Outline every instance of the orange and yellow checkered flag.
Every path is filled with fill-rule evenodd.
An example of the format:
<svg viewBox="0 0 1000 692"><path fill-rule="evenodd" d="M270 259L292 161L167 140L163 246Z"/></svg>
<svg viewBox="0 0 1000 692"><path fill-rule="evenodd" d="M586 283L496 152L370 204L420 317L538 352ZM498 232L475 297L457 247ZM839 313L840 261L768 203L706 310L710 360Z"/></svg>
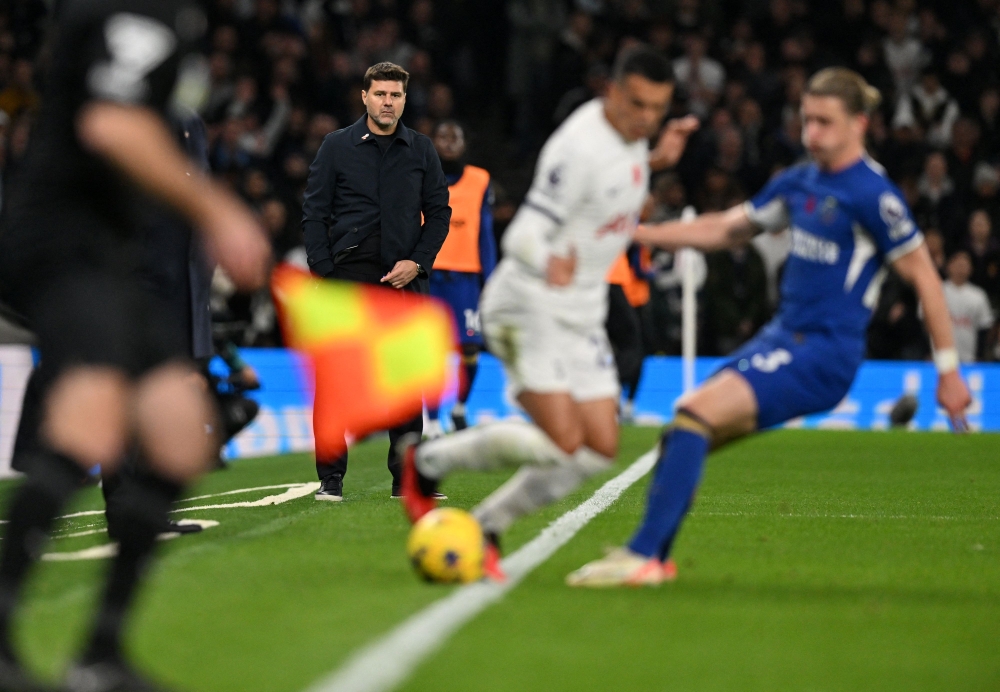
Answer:
<svg viewBox="0 0 1000 692"><path fill-rule="evenodd" d="M424 400L436 407L449 381L449 358L456 349L456 329L449 308L433 299L409 292L356 283L322 280L289 265L280 265L273 273L271 286L286 344L304 353L311 362L315 376L314 427L317 459L331 461L346 449L345 432L357 438L401 424L419 414Z"/></svg>

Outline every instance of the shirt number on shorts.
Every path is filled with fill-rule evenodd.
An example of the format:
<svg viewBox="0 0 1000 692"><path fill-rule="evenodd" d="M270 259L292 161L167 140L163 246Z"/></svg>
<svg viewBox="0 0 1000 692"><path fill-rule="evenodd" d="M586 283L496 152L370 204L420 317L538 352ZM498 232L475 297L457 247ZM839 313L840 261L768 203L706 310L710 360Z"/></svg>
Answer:
<svg viewBox="0 0 1000 692"><path fill-rule="evenodd" d="M480 332L481 330L481 322L479 310L468 309L464 309L465 329L468 335L471 336Z"/></svg>

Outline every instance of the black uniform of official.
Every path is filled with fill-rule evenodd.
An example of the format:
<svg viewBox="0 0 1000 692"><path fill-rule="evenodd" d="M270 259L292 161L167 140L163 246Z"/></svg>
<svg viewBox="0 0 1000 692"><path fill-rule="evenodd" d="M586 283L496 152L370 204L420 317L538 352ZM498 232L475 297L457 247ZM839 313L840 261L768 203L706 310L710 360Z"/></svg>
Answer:
<svg viewBox="0 0 1000 692"><path fill-rule="evenodd" d="M429 291L428 275L448 232L451 214L448 187L439 158L429 138L398 123L392 135L377 135L368 128L366 115L352 125L327 135L311 167L303 207L303 229L309 264L314 273L322 277L376 284L401 260L411 260L421 268L420 274L405 289L422 293ZM398 463L393 452L396 440L406 432L422 430L422 418L418 418L390 431L389 469L393 476L393 489L398 489ZM317 470L321 480L346 473L347 453L337 460L317 459Z"/></svg>
<svg viewBox="0 0 1000 692"><path fill-rule="evenodd" d="M39 338L44 369L53 377L68 363L112 364L135 376L187 350L174 312L155 306L147 293L139 290L135 274L141 260L139 234L142 218L142 197L126 177L106 161L83 148L75 130L78 111L87 103L98 101L143 106L166 113L181 63L195 52L205 26L197 26L198 4L171 0L102 0L101 2L68 2L56 41L57 48L40 114L22 168L12 182L0 230L0 290L13 307L26 316ZM139 45L144 64L129 63Z"/></svg>
<svg viewBox="0 0 1000 692"><path fill-rule="evenodd" d="M137 107L166 115L179 81L185 84L176 94L196 92L196 54L208 23L200 4L186 0L65 0L61 8L42 107L22 166L12 182L0 226L0 296L25 317L40 342L42 380L50 383L74 367L111 367L135 379L187 351L183 332L169 307L144 290L137 277L142 198L136 186L108 161L83 146L77 130L81 110L98 102ZM146 689L150 687L122 663L121 637L124 621L171 505L183 489L174 480L148 469L123 481L119 548L109 567L88 644L67 677L65 690ZM46 534L85 474L80 463L45 446L32 454L26 479L13 496L0 548L0 688L36 689L10 653L9 625L30 566L37 560L37 537Z"/></svg>

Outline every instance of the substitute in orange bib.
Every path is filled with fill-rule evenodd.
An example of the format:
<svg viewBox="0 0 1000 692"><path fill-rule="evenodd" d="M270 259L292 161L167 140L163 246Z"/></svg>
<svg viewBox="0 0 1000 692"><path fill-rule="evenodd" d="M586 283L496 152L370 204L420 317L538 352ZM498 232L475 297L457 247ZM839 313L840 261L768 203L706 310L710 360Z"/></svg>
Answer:
<svg viewBox="0 0 1000 692"><path fill-rule="evenodd" d="M465 163L466 143L463 127L453 121L443 121L436 128L433 141L449 185L450 205L452 212L449 233L434 263L430 283L430 294L448 303L454 314L460 337L462 364L457 401L450 414L456 431L467 427L465 406L478 369L479 354L483 347L479 310L480 290L497 263L497 250L493 230L492 200L493 196L489 173L485 170ZM427 437L439 436L443 431L436 411L431 410Z"/></svg>

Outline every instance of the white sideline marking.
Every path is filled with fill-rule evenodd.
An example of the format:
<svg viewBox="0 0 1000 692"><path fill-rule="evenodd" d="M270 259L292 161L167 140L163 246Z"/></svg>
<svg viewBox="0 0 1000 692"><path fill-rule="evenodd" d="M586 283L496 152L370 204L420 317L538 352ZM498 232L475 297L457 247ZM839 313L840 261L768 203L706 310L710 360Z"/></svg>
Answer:
<svg viewBox="0 0 1000 692"><path fill-rule="evenodd" d="M317 482L271 485L241 489L183 499L178 502L187 502L221 496L247 493L257 491L273 489L286 489L284 493L268 496L256 501L239 502L226 504L204 505L174 509L172 512L185 512L203 509L214 509L269 506L279 504L303 497L316 491L321 485ZM105 514L105 509L75 512L57 518L62 519L75 518L86 516L96 516Z"/></svg>
<svg viewBox="0 0 1000 692"><path fill-rule="evenodd" d="M228 508L259 507L277 505L315 493L321 485L318 481L293 485L287 489L284 493L268 496L255 501L238 502L225 504L202 505L173 509L172 513Z"/></svg>
<svg viewBox="0 0 1000 692"><path fill-rule="evenodd" d="M657 458L655 450L646 453L620 474L606 483L587 500L552 523L531 541L505 559L502 564L508 578L504 584L482 581L460 588L415 614L377 641L355 653L340 669L308 688L308 692L389 692L403 682L422 661L438 649L456 631L490 605L498 601L538 566L543 563L591 520L610 506L627 489L651 470Z"/></svg>
<svg viewBox="0 0 1000 692"><path fill-rule="evenodd" d="M177 502L188 502L216 497L248 493L256 491L278 489L284 489L296 487L300 487L303 483L289 483L285 484L269 485L250 488L245 488L209 494L186 498Z"/></svg>
<svg viewBox="0 0 1000 692"><path fill-rule="evenodd" d="M60 562L90 560L98 560L110 558L116 556L118 551L118 544L113 542L104 544L77 551L57 552L44 553L41 558L44 561ZM193 519L179 521L178 524L198 524L204 529L212 528L219 525L218 521ZM58 538L68 538L79 537L101 533L105 533L107 529L97 529L60 536ZM173 532L159 534L158 541L171 540L178 538L181 534Z"/></svg>
<svg viewBox="0 0 1000 692"><path fill-rule="evenodd" d="M848 519L871 520L922 520L945 521L995 521L999 517L967 517L920 515L896 515L834 514L777 514L746 512L729 512L699 511L695 510L690 513L690 517L730 517L753 518L788 518L811 519Z"/></svg>

